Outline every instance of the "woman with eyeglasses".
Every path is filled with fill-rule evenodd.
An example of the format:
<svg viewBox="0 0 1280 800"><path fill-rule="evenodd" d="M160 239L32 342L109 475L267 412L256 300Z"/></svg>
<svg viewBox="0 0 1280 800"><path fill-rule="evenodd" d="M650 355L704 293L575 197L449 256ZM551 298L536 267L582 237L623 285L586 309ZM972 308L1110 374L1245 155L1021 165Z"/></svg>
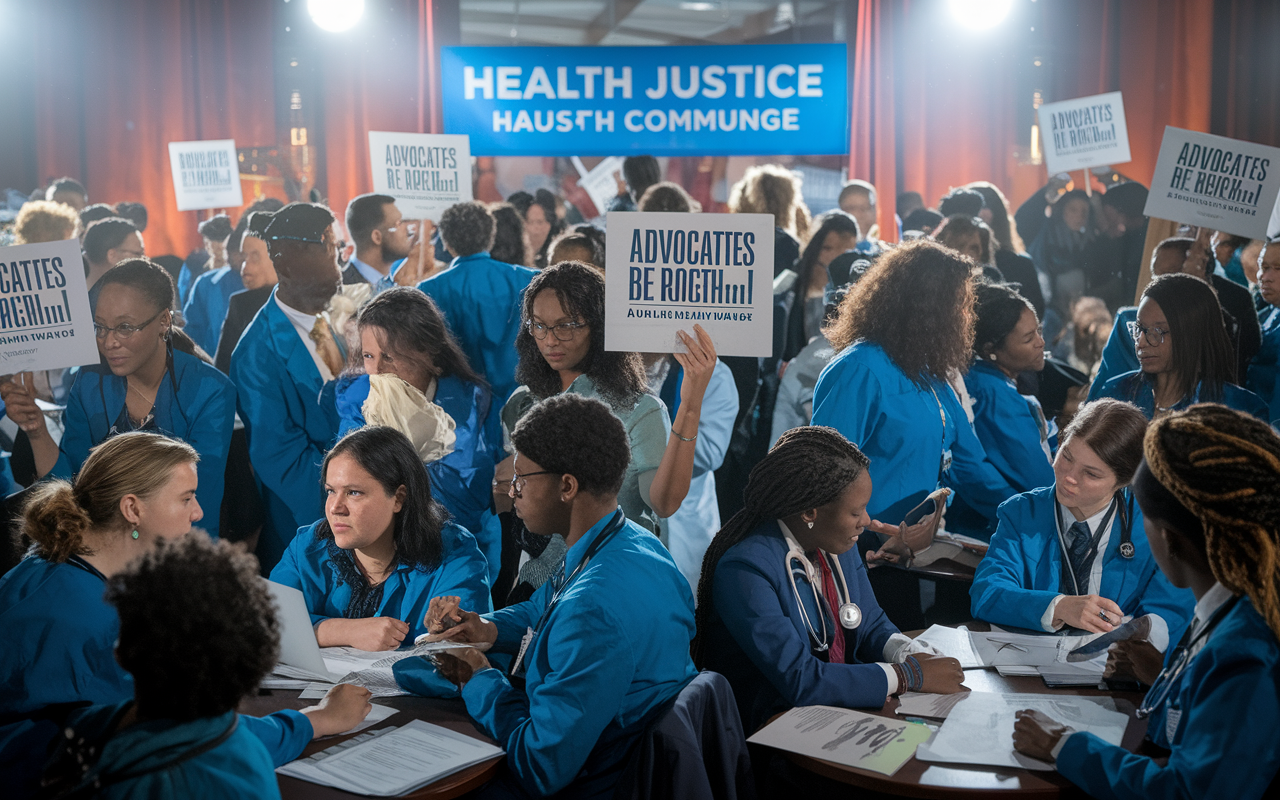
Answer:
<svg viewBox="0 0 1280 800"><path fill-rule="evenodd" d="M1151 553L1168 581L1195 594L1194 619L1182 639L1163 662L1147 648L1122 642L1112 646L1109 666L1113 672L1152 684L1137 713L1149 718L1144 755L1134 754L1085 732L1076 732L1039 711L1019 711L1012 742L1018 752L1054 764L1059 773L1096 798L1230 797L1244 800L1268 796L1280 765L1280 679L1280 574L1276 557L1280 544L1280 438L1267 424L1221 406L1199 405L1155 420L1148 430L1134 484Z"/></svg>
<svg viewBox="0 0 1280 800"><path fill-rule="evenodd" d="M1217 297L1209 284L1190 275L1180 273L1158 276L1144 290L1135 321L1129 325L1141 368L1109 379L1097 393L1097 397L1110 397L1134 403L1151 419L1202 402L1216 402L1269 422L1270 416L1267 404L1255 394L1235 384L1236 362Z"/></svg>
<svg viewBox="0 0 1280 800"><path fill-rule="evenodd" d="M198 472L206 529L213 537L218 535L226 466L233 429L236 395L235 385L207 361L208 357L179 329L172 328L173 280L165 269L146 258L126 260L106 272L98 283L100 292L94 314L94 330L103 363L81 368L69 394L65 416L65 431L59 444L52 440L25 373L23 385L11 381L0 388L9 417L28 433L38 474L68 479L78 472L92 448L111 436L130 431L151 431L188 442L200 456Z"/></svg>

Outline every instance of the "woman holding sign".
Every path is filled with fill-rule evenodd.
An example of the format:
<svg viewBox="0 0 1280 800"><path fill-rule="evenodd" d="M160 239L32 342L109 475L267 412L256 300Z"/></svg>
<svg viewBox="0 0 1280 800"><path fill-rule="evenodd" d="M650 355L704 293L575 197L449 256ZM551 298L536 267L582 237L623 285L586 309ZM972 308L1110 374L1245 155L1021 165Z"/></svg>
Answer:
<svg viewBox="0 0 1280 800"><path fill-rule="evenodd" d="M52 440L33 393L12 382L2 385L7 415L28 433L39 476L70 477L79 471L92 448L111 436L130 431L151 431L188 442L200 455L198 469L207 531L217 537L227 459L233 428L236 392L234 385L203 358L183 331L172 328L173 282L167 270L146 259L130 259L107 271L96 286L101 290L94 315L94 332L105 363L81 368L67 400L64 434L59 445Z"/></svg>

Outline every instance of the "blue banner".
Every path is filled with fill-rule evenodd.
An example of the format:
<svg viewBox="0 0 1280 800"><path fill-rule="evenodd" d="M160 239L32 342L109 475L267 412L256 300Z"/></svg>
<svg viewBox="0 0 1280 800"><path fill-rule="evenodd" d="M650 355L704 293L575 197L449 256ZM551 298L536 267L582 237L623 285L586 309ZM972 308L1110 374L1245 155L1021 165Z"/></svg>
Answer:
<svg viewBox="0 0 1280 800"><path fill-rule="evenodd" d="M473 155L810 155L843 154L849 150L846 49L844 44L634 47L447 47L442 50L443 113L446 133L469 135Z"/></svg>

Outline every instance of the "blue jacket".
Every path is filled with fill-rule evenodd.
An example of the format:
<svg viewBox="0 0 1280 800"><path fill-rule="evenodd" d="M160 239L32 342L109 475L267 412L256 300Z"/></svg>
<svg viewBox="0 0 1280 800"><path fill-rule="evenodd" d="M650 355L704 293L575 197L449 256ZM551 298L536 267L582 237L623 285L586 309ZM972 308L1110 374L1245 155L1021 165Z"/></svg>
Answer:
<svg viewBox="0 0 1280 800"><path fill-rule="evenodd" d="M276 302L274 292L244 332L232 355L230 376L238 390L238 410L247 436L251 463L264 490L272 533L265 531L258 550L266 568L273 565L298 530L324 515L320 471L323 458L340 428L333 393L334 383L325 384L313 359L288 317Z"/></svg>
<svg viewBox="0 0 1280 800"><path fill-rule="evenodd" d="M940 459L944 450L951 452L952 464L943 479L972 509L986 516L993 516L998 505L1018 492L987 460L985 452L949 384L932 380L932 390L914 384L878 345L860 340L836 355L820 376L814 392L813 424L834 427L869 456L873 493L867 511L874 519L896 525L938 485ZM940 417L939 403L945 411L945 428Z"/></svg>
<svg viewBox="0 0 1280 800"><path fill-rule="evenodd" d="M454 376L446 376L438 379L434 401L454 420L456 440L453 451L442 459L427 465L433 495L446 506L457 522L479 538L484 514L492 507L492 484L495 464L505 458L500 417L501 405L494 402L488 388L465 382ZM367 374L339 378L336 390L337 411L341 418L339 437L366 425L362 407L368 397L370 382Z"/></svg>
<svg viewBox="0 0 1280 800"><path fill-rule="evenodd" d="M133 704L129 701L90 707L72 714L68 725L78 737L102 743L100 757L78 785L87 787L101 780L105 787L93 796L106 800L166 800L179 797L192 800L219 800L232 797L277 798L281 797L271 759L262 744L232 711L218 716L184 722L152 720L138 722L117 731L120 720ZM217 741L234 724L230 737L205 752L167 767L179 756ZM138 777L118 781L115 777L142 772Z"/></svg>
<svg viewBox="0 0 1280 800"><path fill-rule="evenodd" d="M1057 530L1055 493L1056 484L1015 496L1000 507L998 527L991 540L989 551L979 564L971 590L971 612L975 618L1003 626L1012 626L1042 631L1041 619L1050 602L1059 595L1062 559ZM1126 502L1125 511L1131 514L1131 540L1136 552L1131 560L1120 556L1120 520L1114 521L1103 558L1102 579L1099 594L1114 601L1128 615L1157 614L1166 621L1172 642L1176 643L1194 611L1195 600L1190 591L1173 588L1153 560L1143 525L1142 513L1136 503Z"/></svg>
<svg viewBox="0 0 1280 800"><path fill-rule="evenodd" d="M880 708L888 695L887 676L880 666L886 641L898 630L880 608L869 582L866 568L856 547L837 557L849 585L850 600L861 608L864 619L857 629L847 631L824 609L829 635L839 631L844 637L846 664L832 664L813 653L810 635L798 608L797 595L819 636L822 632L817 601L798 561L790 565L796 572L796 592L792 588L786 557L788 548L777 520L762 521L747 537L730 548L719 560L714 573L712 617L704 635L705 668L723 674L733 687L745 730L754 731L775 713L795 706L820 705ZM840 575L832 573L838 589Z"/></svg>
<svg viewBox="0 0 1280 800"><path fill-rule="evenodd" d="M197 525L216 538L219 532L220 514L226 468L236 409L236 387L214 367L195 357L179 351L173 351L172 369L163 376L155 401L154 422L157 432L187 442L199 453L198 474L198 497L204 516ZM127 379L116 376L105 366L94 365L81 368L69 394L59 458L50 474L68 480L79 470L92 448L107 438L126 404Z"/></svg>
<svg viewBox="0 0 1280 800"><path fill-rule="evenodd" d="M1098 799L1217 797L1250 800L1264 797L1280 766L1280 652L1277 638L1247 597L1242 599L1224 618L1186 668L1170 695L1170 702L1155 710L1149 719L1148 732L1155 743L1172 751L1164 767L1149 757L1136 755L1087 733L1072 734L1064 744L1056 761L1058 772ZM1180 717L1170 725L1169 707L1180 709Z"/></svg>
<svg viewBox="0 0 1280 800"><path fill-rule="evenodd" d="M105 581L100 573L78 558L56 564L30 554L0 580L0 629L5 631L5 645L0 648L0 719L0 785L18 785L38 777L50 740L61 732L57 721L34 719L36 711L64 703L100 704L125 702L134 698L133 678L116 663L113 652L120 628L116 609L104 600ZM242 717L240 723L262 741L276 766L296 759L314 734L310 721L298 711L286 710L262 718Z"/></svg>
<svg viewBox="0 0 1280 800"><path fill-rule="evenodd" d="M1137 308L1133 306L1119 308L1110 336L1103 350L1099 367L1086 400L1091 401L1099 397L1103 385L1109 380L1125 373L1140 369L1133 338L1128 329L1128 323L1136 321Z"/></svg>
<svg viewBox="0 0 1280 800"><path fill-rule="evenodd" d="M1253 359L1248 370L1246 388L1258 395L1272 409L1271 418L1276 419L1280 408L1280 390L1280 321L1280 308L1269 306L1259 314L1262 332L1262 346Z"/></svg>
<svg viewBox="0 0 1280 800"><path fill-rule="evenodd" d="M461 692L469 713L478 726L506 750L508 768L528 793L542 797L570 787L570 795L583 795L589 785L611 790L632 746L654 715L697 675L688 651L695 630L692 594L671 557L651 533L628 521L569 585L547 620L538 623L552 596L552 581L548 581L527 601L487 615L497 625L496 653L516 654L527 628L540 627L523 659L528 668L524 690L514 688L502 671L491 669L475 674ZM608 514L571 546L565 557L565 575L572 573L614 514Z"/></svg>
<svg viewBox="0 0 1280 800"><path fill-rule="evenodd" d="M230 295L245 288L238 270L227 266L202 274L196 279L186 302L183 307L184 331L203 349L212 356L216 352L223 322L227 314Z"/></svg>
<svg viewBox="0 0 1280 800"><path fill-rule="evenodd" d="M436 302L473 368L478 369L490 385L496 402L501 406L516 388L515 371L518 359L514 342L521 326L523 293L536 273L531 269L496 261L486 251L454 259L448 269L423 281L417 287Z"/></svg>
<svg viewBox="0 0 1280 800"><path fill-rule="evenodd" d="M1270 415L1267 403L1254 393L1231 383L1224 383L1221 397L1215 400L1202 396L1203 386L1199 385L1171 409L1180 410L1201 402L1217 402L1229 408L1249 414L1265 422L1270 423ZM1141 370L1135 370L1108 380L1097 393L1097 397L1109 397L1133 403L1150 419L1154 416L1155 403L1153 384L1145 379Z"/></svg>

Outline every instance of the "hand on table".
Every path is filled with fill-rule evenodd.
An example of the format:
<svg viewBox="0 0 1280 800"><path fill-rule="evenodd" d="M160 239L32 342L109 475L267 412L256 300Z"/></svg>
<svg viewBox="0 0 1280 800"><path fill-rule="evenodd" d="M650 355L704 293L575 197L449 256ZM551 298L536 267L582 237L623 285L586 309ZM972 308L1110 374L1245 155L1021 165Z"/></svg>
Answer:
<svg viewBox="0 0 1280 800"><path fill-rule="evenodd" d="M1059 621L1076 628L1095 633L1106 633L1111 631L1121 623L1124 613L1114 601L1098 595L1082 595L1078 596L1066 595L1059 600L1054 612L1054 623Z"/></svg>
<svg viewBox="0 0 1280 800"><path fill-rule="evenodd" d="M1031 710L1016 711L1013 739L1015 750L1033 758L1050 763L1054 761L1052 750L1064 735L1074 731L1070 728L1061 724L1039 711Z"/></svg>
<svg viewBox="0 0 1280 800"><path fill-rule="evenodd" d="M409 632L409 624L393 617L372 617L357 619L329 618L323 621L316 628L317 639L321 646L348 646L367 651L393 650L399 647Z"/></svg>
<svg viewBox="0 0 1280 800"><path fill-rule="evenodd" d="M336 734L349 730L365 719L372 707L370 700L372 695L368 689L351 684L338 684L330 689L317 705L302 710L312 724L314 732L313 738Z"/></svg>
<svg viewBox="0 0 1280 800"><path fill-rule="evenodd" d="M1108 650L1108 659L1103 678L1128 679L1135 679L1152 686L1163 668L1164 654L1148 641L1131 639L1114 643Z"/></svg>
<svg viewBox="0 0 1280 800"><path fill-rule="evenodd" d="M949 694L969 690L963 686L964 676L959 660L951 657L923 654L917 654L913 656L920 665L924 678L920 691L924 693Z"/></svg>

